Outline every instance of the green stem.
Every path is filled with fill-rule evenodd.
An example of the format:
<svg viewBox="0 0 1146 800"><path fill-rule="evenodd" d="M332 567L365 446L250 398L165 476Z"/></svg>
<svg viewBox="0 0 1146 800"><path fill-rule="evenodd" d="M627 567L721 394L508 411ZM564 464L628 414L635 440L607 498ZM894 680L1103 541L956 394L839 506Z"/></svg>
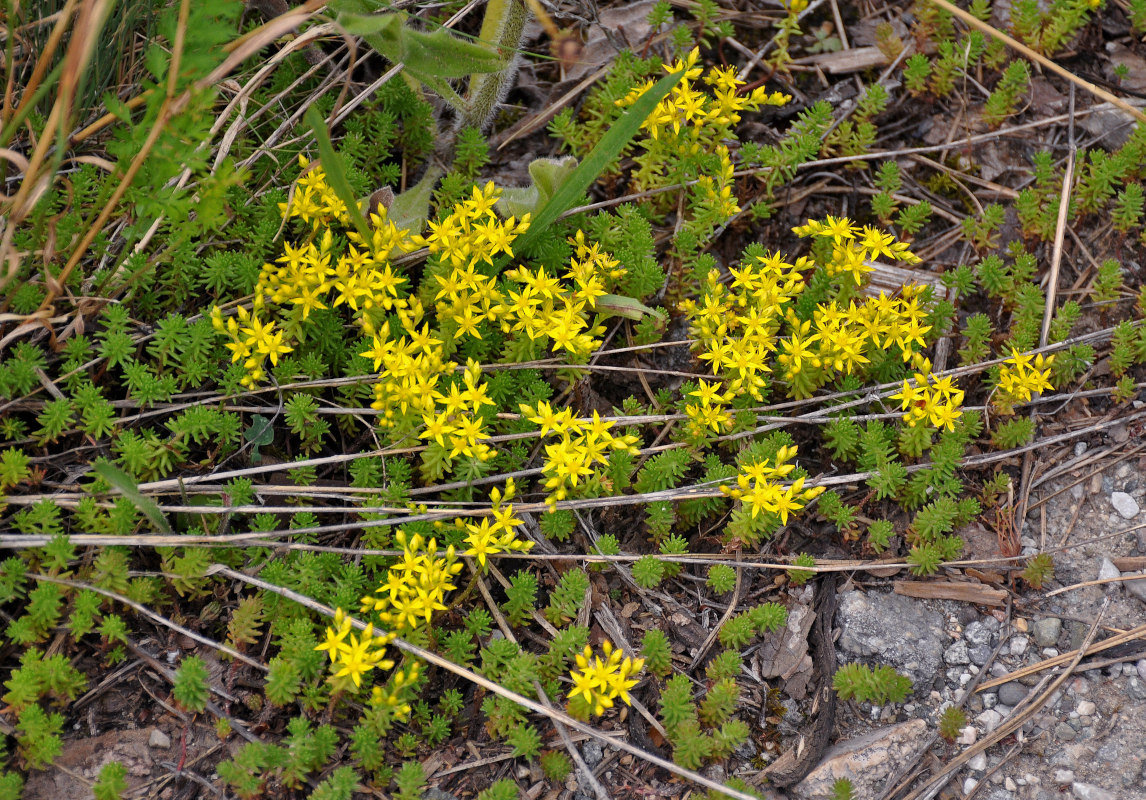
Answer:
<svg viewBox="0 0 1146 800"><path fill-rule="evenodd" d="M507 61L503 69L494 73L476 73L471 75L469 80L465 111L458 117L458 128L473 127L484 131L491 122L498 103L505 97L517 73L519 61L517 53L529 11L522 0L489 0L480 33L481 40L494 45Z"/></svg>

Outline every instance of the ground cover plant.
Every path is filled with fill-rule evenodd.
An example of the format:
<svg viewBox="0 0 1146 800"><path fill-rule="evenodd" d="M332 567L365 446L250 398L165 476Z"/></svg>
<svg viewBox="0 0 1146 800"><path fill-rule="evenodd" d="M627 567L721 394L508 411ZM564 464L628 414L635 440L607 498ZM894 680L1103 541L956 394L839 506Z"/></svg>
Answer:
<svg viewBox="0 0 1146 800"><path fill-rule="evenodd" d="M866 24L878 66L854 74L847 103L830 102L815 82L848 35L822 4L776 3L762 17L704 0L685 10L657 1L641 11L642 40L611 54L574 103L532 102L526 88L557 84L593 51L536 3L441 4L173 2L67 3L41 17L6 8L0 311L0 656L4 661L0 798L17 797L51 771L94 700L133 675L182 748L167 776L145 783L114 757L88 783L96 798L210 791L228 797L420 797L429 785L491 799L570 785L604 793L573 738L621 730L635 770L737 798L799 778L767 769L795 741L778 727L781 690L761 683L750 658L788 634L790 616L834 585L823 577L873 561L925 579L989 554L1008 588L1039 587L1054 577L1051 553L1019 553L1026 455L1064 434L1040 428L1041 412L1075 403L1116 416L1137 400L1146 360L1146 294L1141 287L1146 126L1066 150L1029 137L1034 91L1070 91L1035 71L1108 24L1142 38L1146 7L1075 0L1012 4L1007 30L1022 51L967 21L1000 22L977 0L960 14L924 0L845 19ZM853 704L895 705L917 688L886 664L816 665L817 679ZM1012 164L985 179L986 155L963 142L1020 142ZM896 119L942 127L961 114L959 134L922 148ZM700 773L752 744L744 776L717 781ZM997 551L972 553L961 532L978 523L997 532ZM951 741L966 722L954 708L932 722ZM467 744L498 757L454 772ZM1075 264L1062 261L1066 226L1079 237Z"/></svg>

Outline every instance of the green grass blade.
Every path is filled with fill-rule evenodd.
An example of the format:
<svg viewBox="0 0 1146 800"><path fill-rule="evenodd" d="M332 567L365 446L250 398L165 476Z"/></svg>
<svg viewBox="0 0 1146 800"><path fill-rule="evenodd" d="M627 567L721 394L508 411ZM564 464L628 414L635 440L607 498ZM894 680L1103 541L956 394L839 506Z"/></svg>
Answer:
<svg viewBox="0 0 1146 800"><path fill-rule="evenodd" d="M333 148L325 122L313 104L305 111L304 119L313 130L317 143L322 164L328 183L342 201L347 207L352 223L365 242L371 241L372 235L369 227L347 178L341 159Z"/></svg>
<svg viewBox="0 0 1146 800"><path fill-rule="evenodd" d="M582 162L568 177L544 206L531 221L528 231L517 240L514 246L526 252L544 235L549 227L562 213L571 208L638 132L642 124L654 110L656 106L676 85L683 76L683 71L665 76L648 91L643 94L609 130Z"/></svg>
<svg viewBox="0 0 1146 800"><path fill-rule="evenodd" d="M174 536L174 532L157 503L140 492L136 483L130 476L118 468L107 462L93 464L93 471L135 505L159 531Z"/></svg>

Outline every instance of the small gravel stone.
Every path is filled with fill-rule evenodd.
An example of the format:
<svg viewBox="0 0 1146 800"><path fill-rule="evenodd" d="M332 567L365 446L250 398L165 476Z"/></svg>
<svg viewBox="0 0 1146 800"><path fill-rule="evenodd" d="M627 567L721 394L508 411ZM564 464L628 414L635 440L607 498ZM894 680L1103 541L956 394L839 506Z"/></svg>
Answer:
<svg viewBox="0 0 1146 800"><path fill-rule="evenodd" d="M1075 729L1065 722L1061 722L1054 729L1055 737L1061 741L1073 741L1077 736Z"/></svg>
<svg viewBox="0 0 1146 800"><path fill-rule="evenodd" d="M1112 793L1095 785L1078 782L1071 783L1072 794L1079 800L1117 800L1116 796Z"/></svg>
<svg viewBox="0 0 1146 800"><path fill-rule="evenodd" d="M1075 773L1072 770L1060 769L1055 771L1054 775L1054 779L1056 783L1063 785L1072 783L1075 777Z"/></svg>
<svg viewBox="0 0 1146 800"><path fill-rule="evenodd" d="M988 645L980 645L970 649L969 654L970 661L974 664L980 666L985 665L991 656L992 648Z"/></svg>
<svg viewBox="0 0 1146 800"><path fill-rule="evenodd" d="M1080 441L1075 443L1074 448L1074 456L1079 457L1083 455L1086 451L1088 446L1086 442Z"/></svg>
<svg viewBox="0 0 1146 800"><path fill-rule="evenodd" d="M963 787L964 796L970 796L975 789L978 783L978 780L972 777L967 777L964 782Z"/></svg>
<svg viewBox="0 0 1146 800"><path fill-rule="evenodd" d="M456 796L437 787L429 787L422 792L423 800L458 800Z"/></svg>
<svg viewBox="0 0 1146 800"><path fill-rule="evenodd" d="M1084 700L1079 703L1077 707L1077 711L1080 716L1092 716L1096 710L1096 706L1094 702L1088 700Z"/></svg>
<svg viewBox="0 0 1146 800"><path fill-rule="evenodd" d="M987 769L987 761L985 753L979 753L968 761L968 766L972 771L983 772Z"/></svg>
<svg viewBox="0 0 1146 800"><path fill-rule="evenodd" d="M1141 659L1136 662L1135 666L1138 676L1144 681L1146 681L1146 659Z"/></svg>
<svg viewBox="0 0 1146 800"><path fill-rule="evenodd" d="M998 703L998 697L996 693L986 692L981 695L983 704L986 709L991 709L996 707Z"/></svg>
<svg viewBox="0 0 1146 800"><path fill-rule="evenodd" d="M1121 573L1109 558L1104 557L1099 568L1097 579L1102 580L1116 579L1120 577Z"/></svg>
<svg viewBox="0 0 1146 800"><path fill-rule="evenodd" d="M601 744L595 740L586 741L582 748L582 755L584 762L592 769L603 760L603 749Z"/></svg>
<svg viewBox="0 0 1146 800"><path fill-rule="evenodd" d="M1011 681L1000 686L998 691L998 695L1000 703L1013 707L1023 700L1029 692L1029 688L1016 681Z"/></svg>
<svg viewBox="0 0 1146 800"><path fill-rule="evenodd" d="M976 621L967 625L964 631L964 639L970 647L985 645L989 645L991 641L991 631L985 623L981 621Z"/></svg>
<svg viewBox="0 0 1146 800"><path fill-rule="evenodd" d="M1139 505L1132 496L1124 492L1118 491L1111 494L1110 499L1112 505L1119 515L1128 520L1136 517L1140 510Z"/></svg>
<svg viewBox="0 0 1146 800"><path fill-rule="evenodd" d="M156 749L169 749L171 745L171 741L169 736L158 728L154 728L151 732L148 742L149 746Z"/></svg>
<svg viewBox="0 0 1146 800"><path fill-rule="evenodd" d="M1021 656L1025 654L1029 646L1030 639L1026 636L1018 635L1011 638L1009 646L1011 655L1016 656Z"/></svg>
<svg viewBox="0 0 1146 800"><path fill-rule="evenodd" d="M1037 620L1032 627L1032 633L1035 643L1040 647L1047 648L1055 645L1061 632L1062 623L1061 619L1054 617L1050 617Z"/></svg>
<svg viewBox="0 0 1146 800"><path fill-rule="evenodd" d="M1143 577L1139 579L1126 581L1122 584L1127 591L1142 601L1146 603L1146 572L1132 574L1141 574Z"/></svg>
<svg viewBox="0 0 1146 800"><path fill-rule="evenodd" d="M1001 714L993 709L987 709L975 717L976 721L983 726L985 732L991 732L1002 722L1003 718Z"/></svg>
<svg viewBox="0 0 1146 800"><path fill-rule="evenodd" d="M1127 691L1131 697L1137 700L1146 700L1146 683L1135 677L1131 677L1127 686Z"/></svg>
<svg viewBox="0 0 1146 800"><path fill-rule="evenodd" d="M956 665L965 665L970 663L969 651L966 641L957 641L944 651L944 659L947 664Z"/></svg>

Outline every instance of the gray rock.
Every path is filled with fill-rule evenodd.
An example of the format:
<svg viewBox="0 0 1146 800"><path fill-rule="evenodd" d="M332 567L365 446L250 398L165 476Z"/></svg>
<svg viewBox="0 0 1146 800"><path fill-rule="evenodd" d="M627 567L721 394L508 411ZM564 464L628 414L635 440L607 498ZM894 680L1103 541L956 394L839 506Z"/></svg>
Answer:
<svg viewBox="0 0 1146 800"><path fill-rule="evenodd" d="M1083 783L1075 781L1071 784L1072 794L1079 800L1117 800L1117 798L1113 793L1092 784Z"/></svg>
<svg viewBox="0 0 1146 800"><path fill-rule="evenodd" d="M430 787L423 790L422 796L423 800L458 800L456 795L436 787Z"/></svg>
<svg viewBox="0 0 1146 800"><path fill-rule="evenodd" d="M1127 691L1131 697L1137 700L1146 700L1146 683L1136 677L1131 677L1128 682L1127 687Z"/></svg>
<svg viewBox="0 0 1146 800"><path fill-rule="evenodd" d="M1003 718L1001 714L996 709L987 709L974 718L983 728L985 732L991 732L1002 722Z"/></svg>
<svg viewBox="0 0 1146 800"><path fill-rule="evenodd" d="M156 728L151 731L148 742L149 747L157 749L161 749L165 750L170 748L171 744L170 737L160 729Z"/></svg>
<svg viewBox="0 0 1146 800"><path fill-rule="evenodd" d="M1059 784L1065 785L1073 782L1075 777L1073 770L1060 769L1055 771L1054 776L1054 781Z"/></svg>
<svg viewBox="0 0 1146 800"><path fill-rule="evenodd" d="M1036 644L1040 647L1052 647L1056 644L1061 631L1062 623L1061 619L1054 617L1048 617L1035 621L1032 627L1032 635Z"/></svg>
<svg viewBox="0 0 1146 800"><path fill-rule="evenodd" d="M1144 576L1139 579L1126 581L1122 584L1128 592L1143 602L1146 602L1146 572L1140 573L1127 573L1130 574L1141 574Z"/></svg>
<svg viewBox="0 0 1146 800"><path fill-rule="evenodd" d="M1073 741L1077 736L1075 729L1065 722L1061 722L1055 727L1054 731L1055 737L1061 741Z"/></svg>
<svg viewBox="0 0 1146 800"><path fill-rule="evenodd" d="M880 728L862 736L836 744L827 750L823 759L811 773L791 789L792 796L800 800L818 800L831 795L835 783L840 779L851 780L857 798L875 797L883 783L901 764L913 762L927 745L927 723L922 720L910 720L887 728Z"/></svg>
<svg viewBox="0 0 1146 800"><path fill-rule="evenodd" d="M967 625L964 631L964 640L968 643L969 647L982 646L991 644L992 632L985 622L976 621Z"/></svg>
<svg viewBox="0 0 1146 800"><path fill-rule="evenodd" d="M1023 635L1017 635L1011 638L1009 645L1010 654L1014 656L1021 656L1025 654L1029 646L1030 641L1028 637Z"/></svg>
<svg viewBox="0 0 1146 800"><path fill-rule="evenodd" d="M603 749L601 744L594 740L588 740L582 746L582 757L585 762L591 769L597 766L603 759Z"/></svg>
<svg viewBox="0 0 1146 800"><path fill-rule="evenodd" d="M867 594L852 590L840 597L837 621L842 630L838 644L843 651L865 657L877 657L881 662L889 664L909 677L918 688L930 684L940 666L944 647L943 618L939 613L930 610L919 601L896 594Z"/></svg>
<svg viewBox="0 0 1146 800"><path fill-rule="evenodd" d="M1146 681L1146 659L1141 659L1136 662L1135 667L1139 677L1144 681Z"/></svg>
<svg viewBox="0 0 1146 800"><path fill-rule="evenodd" d="M1102 560L1097 577L1098 580L1116 579L1120 577L1121 573L1109 558L1105 557Z"/></svg>
<svg viewBox="0 0 1146 800"><path fill-rule="evenodd" d="M1110 500L1112 505L1119 515L1128 520L1136 517L1140 510L1139 505L1132 496L1124 492L1119 491L1111 493Z"/></svg>
<svg viewBox="0 0 1146 800"><path fill-rule="evenodd" d="M973 771L981 772L985 772L987 768L987 761L985 753L978 753L970 759L967 763L968 768Z"/></svg>
<svg viewBox="0 0 1146 800"><path fill-rule="evenodd" d="M967 645L965 641L957 641L944 651L944 660L947 664L956 665L965 665L970 663L970 659Z"/></svg>
<svg viewBox="0 0 1146 800"><path fill-rule="evenodd" d="M1075 443L1074 448L1074 456L1079 457L1083 455L1086 451L1088 446L1086 442L1080 441Z"/></svg>
<svg viewBox="0 0 1146 800"><path fill-rule="evenodd" d="M993 648L988 645L980 645L970 649L969 654L971 662L979 666L985 665L991 657Z"/></svg>
<svg viewBox="0 0 1146 800"><path fill-rule="evenodd" d="M727 774L725 768L719 764L714 764L705 768L702 774L709 779L719 783L724 783L727 779Z"/></svg>
<svg viewBox="0 0 1146 800"><path fill-rule="evenodd" d="M1029 692L1029 688L1016 681L1011 681L1000 686L998 690L998 694L999 702L1005 705L1013 707L1023 700Z"/></svg>

